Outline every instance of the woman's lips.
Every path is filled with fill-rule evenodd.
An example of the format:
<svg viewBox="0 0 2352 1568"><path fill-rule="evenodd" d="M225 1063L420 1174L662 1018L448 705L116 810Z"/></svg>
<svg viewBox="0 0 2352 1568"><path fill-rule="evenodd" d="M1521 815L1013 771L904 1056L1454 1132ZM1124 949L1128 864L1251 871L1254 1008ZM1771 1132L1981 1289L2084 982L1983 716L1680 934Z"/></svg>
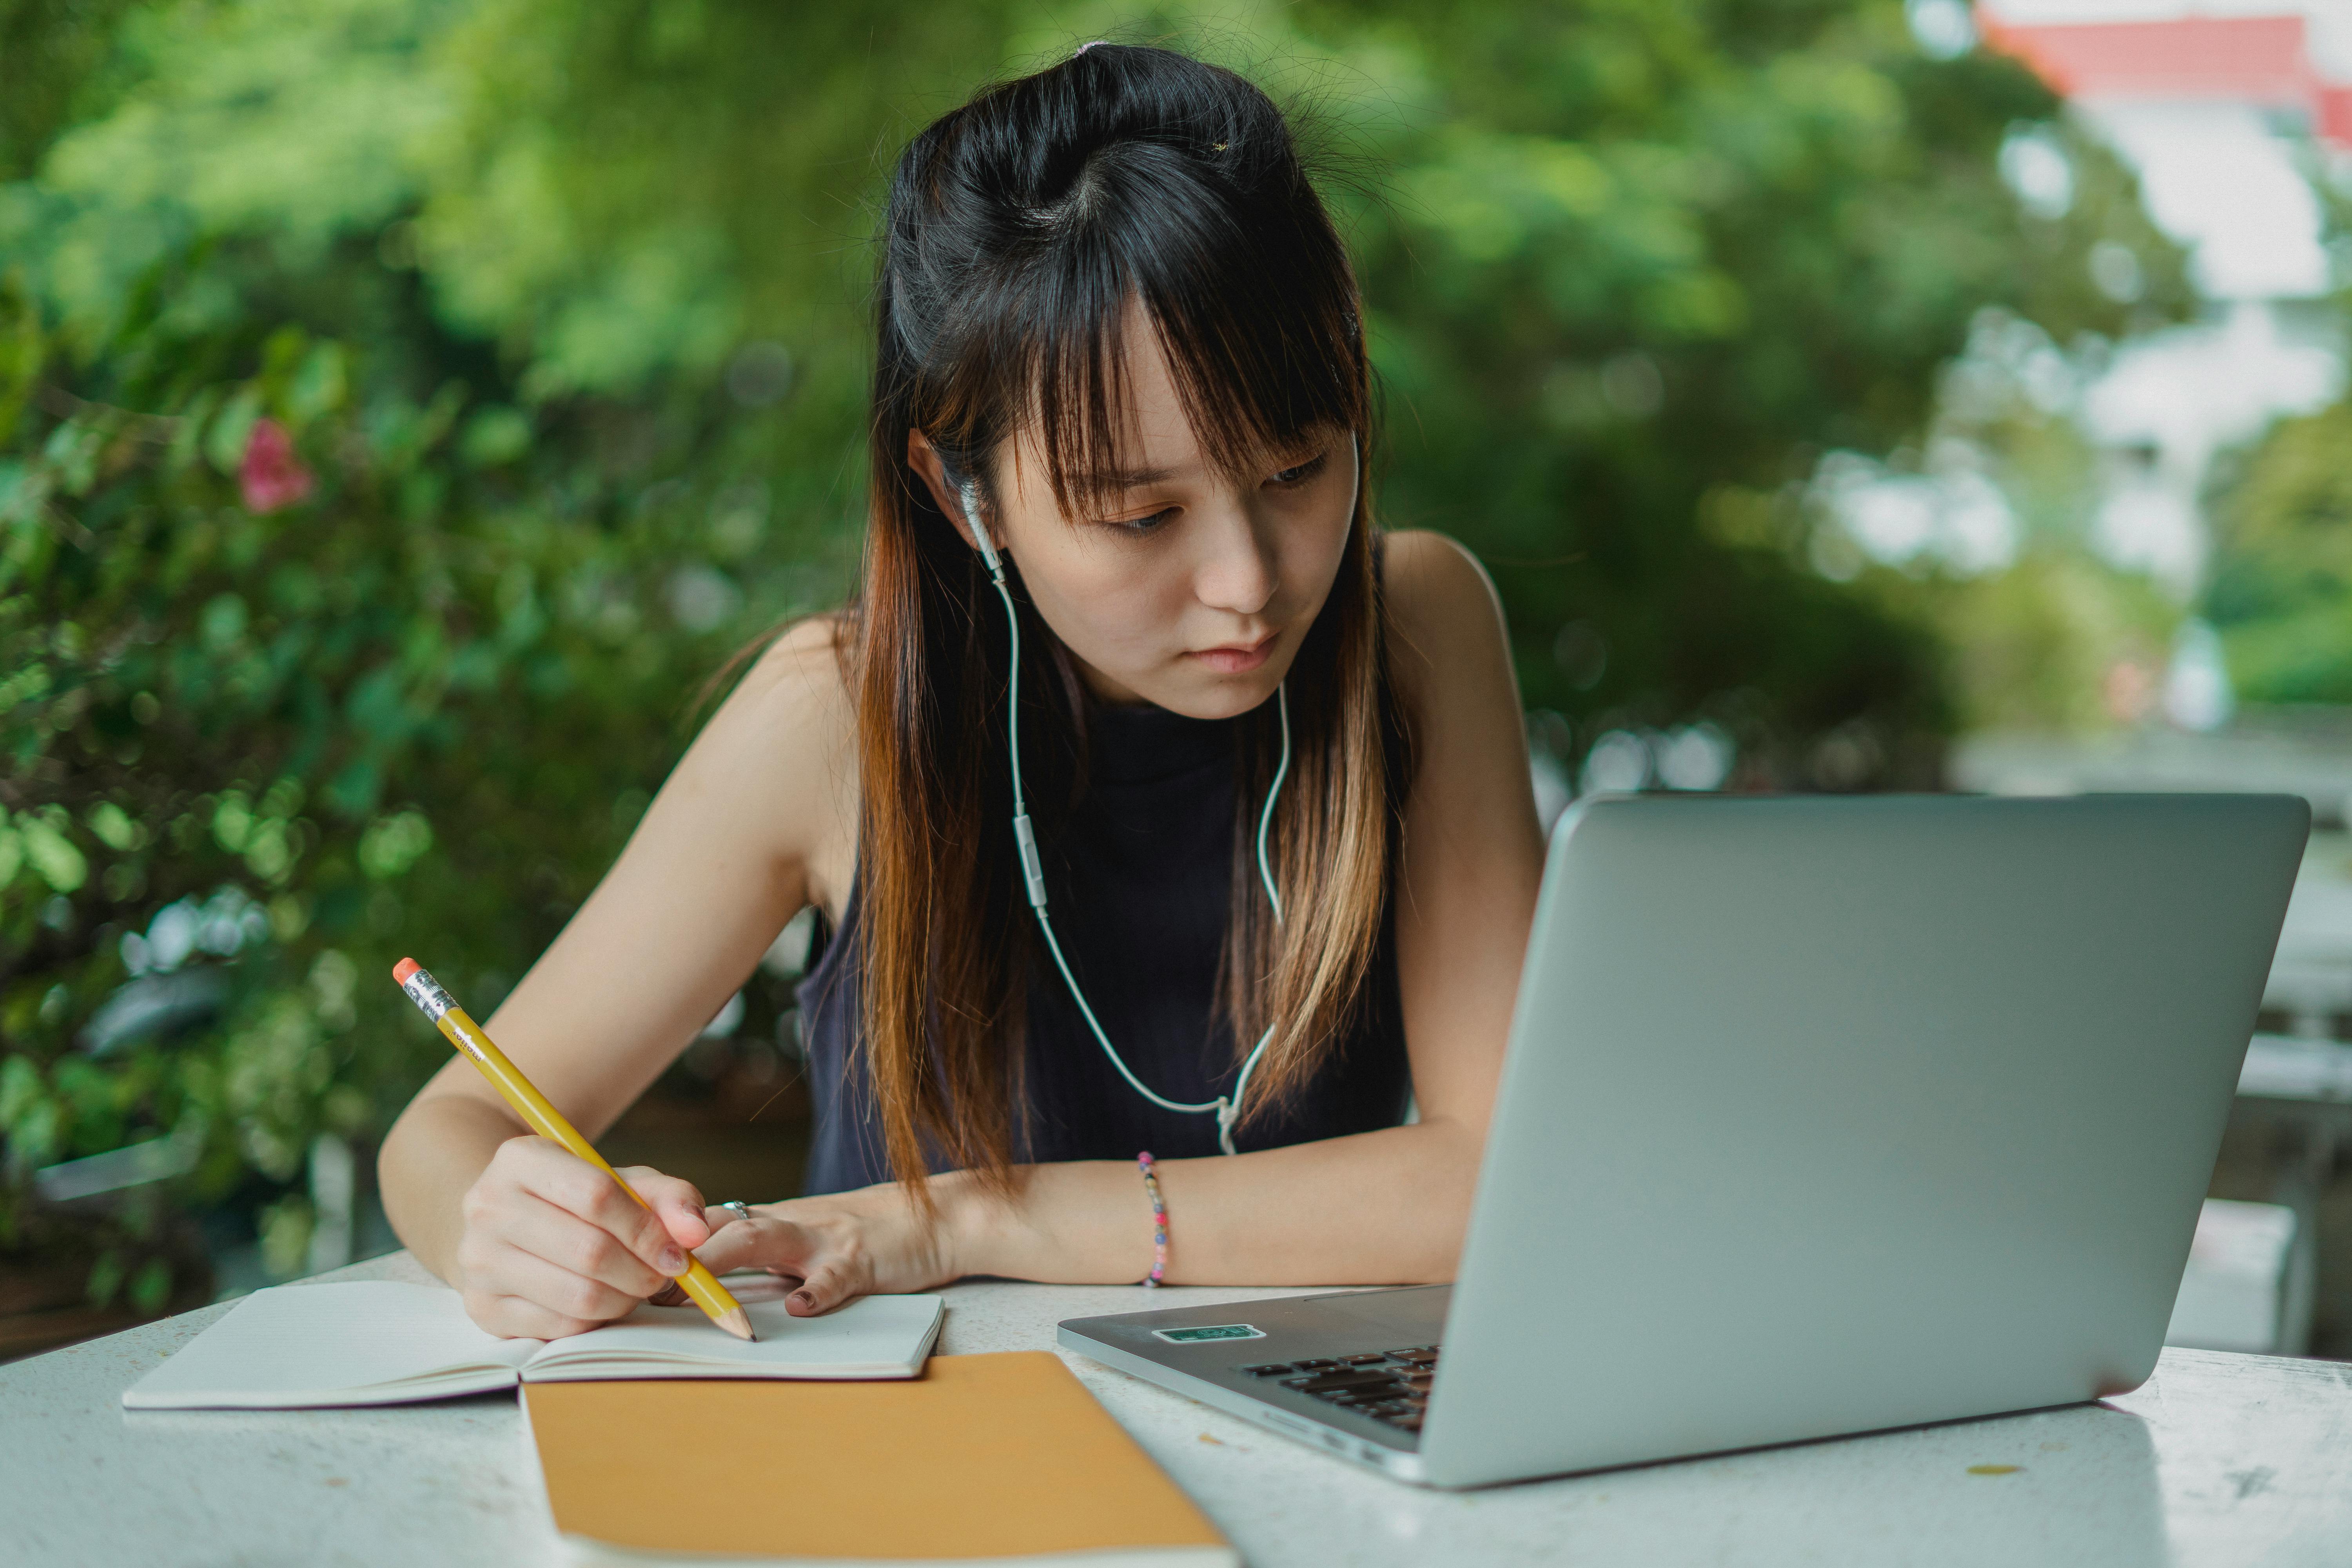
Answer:
<svg viewBox="0 0 2352 1568"><path fill-rule="evenodd" d="M1226 674L1244 673L1262 666L1269 658L1277 639L1276 634L1270 633L1257 642L1246 645L1226 645L1208 649L1189 652L1184 656L1198 660L1218 673Z"/></svg>

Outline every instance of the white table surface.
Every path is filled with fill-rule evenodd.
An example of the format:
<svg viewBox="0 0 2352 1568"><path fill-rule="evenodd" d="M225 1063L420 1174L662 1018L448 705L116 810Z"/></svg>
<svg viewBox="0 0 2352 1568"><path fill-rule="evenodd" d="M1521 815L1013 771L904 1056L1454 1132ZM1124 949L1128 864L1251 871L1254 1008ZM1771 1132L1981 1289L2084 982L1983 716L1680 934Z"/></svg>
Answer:
<svg viewBox="0 0 2352 1568"><path fill-rule="evenodd" d="M1255 1567L1428 1563L2064 1565L2341 1564L2352 1563L2352 1365L2170 1350L2147 1386L2102 1405L1455 1494L1432 1493L1390 1481L1079 1357L1064 1357L1105 1405L1223 1528ZM215 1306L0 1368L0 1563L35 1564L534 1564L562 1560L523 1455L512 1394L378 1409L278 1412L124 1412L120 1392L225 1310ZM1048 1348L1063 1317L1289 1293L1265 1290L1058 1287L976 1281L950 1289L942 1352ZM412 1259L397 1253L323 1278L427 1279Z"/></svg>

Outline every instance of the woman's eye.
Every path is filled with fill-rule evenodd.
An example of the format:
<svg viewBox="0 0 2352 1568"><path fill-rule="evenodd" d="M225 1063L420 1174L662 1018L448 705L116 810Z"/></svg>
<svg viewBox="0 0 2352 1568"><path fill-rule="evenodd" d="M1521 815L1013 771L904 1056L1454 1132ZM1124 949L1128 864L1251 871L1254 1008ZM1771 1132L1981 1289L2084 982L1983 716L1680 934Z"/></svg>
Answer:
<svg viewBox="0 0 2352 1568"><path fill-rule="evenodd" d="M1330 455L1328 449L1312 458L1271 474L1265 482L1276 489L1286 490L1297 489L1311 481L1327 468ZM1132 534L1149 533L1179 516L1181 508L1171 506L1141 517L1097 519L1100 525Z"/></svg>
<svg viewBox="0 0 2352 1568"><path fill-rule="evenodd" d="M1328 462L1328 451L1312 458L1279 471L1270 476L1267 482L1280 489L1295 488L1310 480L1322 471Z"/></svg>

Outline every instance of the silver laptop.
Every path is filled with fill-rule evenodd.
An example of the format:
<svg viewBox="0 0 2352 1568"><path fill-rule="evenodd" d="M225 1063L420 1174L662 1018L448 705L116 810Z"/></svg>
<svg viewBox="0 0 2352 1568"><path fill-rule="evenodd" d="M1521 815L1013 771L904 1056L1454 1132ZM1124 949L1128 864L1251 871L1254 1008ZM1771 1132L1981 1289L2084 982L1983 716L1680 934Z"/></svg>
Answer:
<svg viewBox="0 0 2352 1568"><path fill-rule="evenodd" d="M1454 1285L1308 1296L1066 1321L1059 1342L1099 1361L1405 1479L1454 1488L2078 1402L2134 1388L2154 1369L2309 826L2308 806L2294 796L2203 795L2003 800L1957 797L1600 799L1555 833L1465 1246Z"/></svg>

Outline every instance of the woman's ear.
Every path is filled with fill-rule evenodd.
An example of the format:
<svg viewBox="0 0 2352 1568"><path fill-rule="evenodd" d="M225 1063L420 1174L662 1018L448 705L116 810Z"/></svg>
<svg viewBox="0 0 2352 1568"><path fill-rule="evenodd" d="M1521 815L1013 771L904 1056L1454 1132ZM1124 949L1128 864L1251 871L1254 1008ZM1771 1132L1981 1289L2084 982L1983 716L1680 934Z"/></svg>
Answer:
<svg viewBox="0 0 2352 1568"><path fill-rule="evenodd" d="M950 484L942 459L924 433L918 429L909 431L908 444L908 464L927 487L934 501L968 544L977 550L980 546L971 528L971 521L965 516L963 500Z"/></svg>

